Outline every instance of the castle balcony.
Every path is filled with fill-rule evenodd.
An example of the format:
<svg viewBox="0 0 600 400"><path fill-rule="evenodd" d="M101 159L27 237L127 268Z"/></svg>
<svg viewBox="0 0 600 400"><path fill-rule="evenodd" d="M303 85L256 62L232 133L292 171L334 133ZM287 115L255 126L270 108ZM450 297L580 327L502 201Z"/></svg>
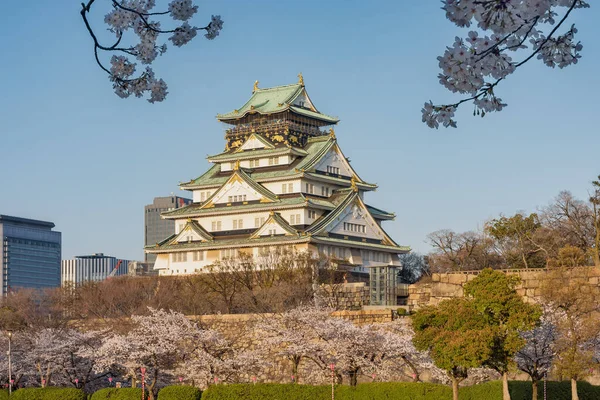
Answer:
<svg viewBox="0 0 600 400"><path fill-rule="evenodd" d="M294 132L307 134L309 136L321 136L329 134L329 132L320 130L320 129L314 126L304 124L288 120L281 119L279 120L273 120L262 122L255 122L236 125L236 126L225 131L225 138L233 137L237 137L241 135L248 135L252 133L275 132L284 132L286 129Z"/></svg>

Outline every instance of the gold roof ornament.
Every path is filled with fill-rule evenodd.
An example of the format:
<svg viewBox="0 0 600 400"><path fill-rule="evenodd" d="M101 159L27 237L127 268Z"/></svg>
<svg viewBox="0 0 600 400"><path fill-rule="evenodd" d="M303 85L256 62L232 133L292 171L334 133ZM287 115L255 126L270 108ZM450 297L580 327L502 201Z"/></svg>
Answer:
<svg viewBox="0 0 600 400"><path fill-rule="evenodd" d="M270 216L274 216L275 214L275 213L272 209L269 213Z"/></svg>
<svg viewBox="0 0 600 400"><path fill-rule="evenodd" d="M241 160L237 159L233 167L233 170L236 171L240 169L240 161Z"/></svg>
<svg viewBox="0 0 600 400"><path fill-rule="evenodd" d="M352 176L351 181L351 187L354 192L358 192L358 188L356 184L356 177L354 176Z"/></svg>
<svg viewBox="0 0 600 400"><path fill-rule="evenodd" d="M304 86L304 81L302 73L300 72L298 75L299 81L298 79L298 84L301 84L299 85Z"/></svg>
<svg viewBox="0 0 600 400"><path fill-rule="evenodd" d="M254 83L253 89L253 93L257 91L259 89L258 86L259 82L257 79Z"/></svg>
<svg viewBox="0 0 600 400"><path fill-rule="evenodd" d="M329 136L334 139L336 138L334 129L332 126L329 131Z"/></svg>

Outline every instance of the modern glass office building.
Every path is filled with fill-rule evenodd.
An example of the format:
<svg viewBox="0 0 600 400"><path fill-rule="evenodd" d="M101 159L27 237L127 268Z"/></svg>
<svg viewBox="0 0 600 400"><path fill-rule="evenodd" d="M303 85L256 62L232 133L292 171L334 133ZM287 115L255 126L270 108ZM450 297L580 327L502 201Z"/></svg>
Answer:
<svg viewBox="0 0 600 400"><path fill-rule="evenodd" d="M1 259L2 264L1 285L2 295L19 288L50 288L60 286L61 248L61 233L51 229L56 225L51 222L23 218L4 215L0 215Z"/></svg>

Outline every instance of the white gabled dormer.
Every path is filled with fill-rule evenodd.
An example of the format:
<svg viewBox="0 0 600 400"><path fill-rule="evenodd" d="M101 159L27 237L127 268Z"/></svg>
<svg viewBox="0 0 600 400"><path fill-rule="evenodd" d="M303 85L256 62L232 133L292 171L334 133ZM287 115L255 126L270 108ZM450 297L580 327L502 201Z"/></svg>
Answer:
<svg viewBox="0 0 600 400"><path fill-rule="evenodd" d="M260 149L273 149L274 145L267 140L261 136L253 133L247 139L235 152L239 152Z"/></svg>
<svg viewBox="0 0 600 400"><path fill-rule="evenodd" d="M279 213L271 212L268 218L262 226L258 228L250 238L253 239L266 236L291 235L297 235L297 231L292 227L291 227L289 223L283 219Z"/></svg>
<svg viewBox="0 0 600 400"><path fill-rule="evenodd" d="M276 195L261 185L254 181L245 173L239 169L239 161L234 167L234 172L225 184L224 184L203 204L201 208L209 208L213 207L217 204L222 204L241 203L258 201L263 202L274 202L279 200Z"/></svg>

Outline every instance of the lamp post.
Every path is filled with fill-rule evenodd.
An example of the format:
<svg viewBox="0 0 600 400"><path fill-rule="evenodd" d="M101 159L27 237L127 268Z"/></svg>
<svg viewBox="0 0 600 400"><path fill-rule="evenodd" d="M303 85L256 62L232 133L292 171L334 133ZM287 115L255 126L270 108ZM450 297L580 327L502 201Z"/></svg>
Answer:
<svg viewBox="0 0 600 400"><path fill-rule="evenodd" d="M335 364L331 363L329 366L331 370L331 378L332 400L336 399L335 398L334 391L334 378Z"/></svg>
<svg viewBox="0 0 600 400"><path fill-rule="evenodd" d="M12 372L11 353L12 335L12 331L8 330L10 331L7 331L8 341L8 350L7 354L8 358L8 368L9 388L9 397L12 393Z"/></svg>
<svg viewBox="0 0 600 400"><path fill-rule="evenodd" d="M145 366L140 368L141 372L142 382L141 381L142 395L142 400L146 399L145 398L145 376L146 370Z"/></svg>

